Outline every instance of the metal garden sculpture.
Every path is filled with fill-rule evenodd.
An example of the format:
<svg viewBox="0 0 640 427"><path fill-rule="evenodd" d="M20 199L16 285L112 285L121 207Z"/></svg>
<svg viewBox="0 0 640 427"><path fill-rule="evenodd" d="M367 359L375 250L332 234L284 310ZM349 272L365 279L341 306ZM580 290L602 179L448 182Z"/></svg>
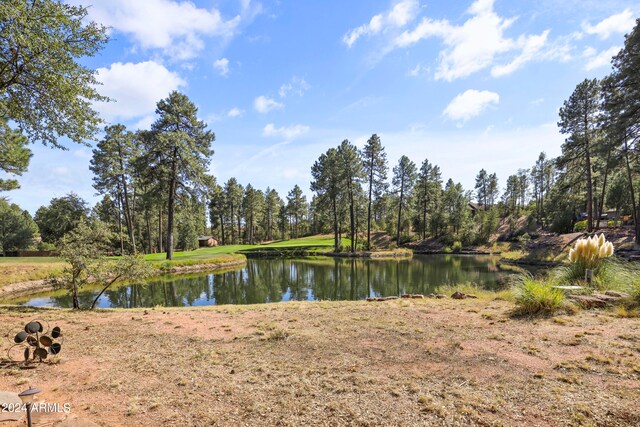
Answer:
<svg viewBox="0 0 640 427"><path fill-rule="evenodd" d="M50 355L55 356L60 353L64 339L60 327L56 326L49 331L49 323L36 320L32 320L26 324L22 330L13 336L11 331L6 337L12 344L7 353L8 357L14 362L24 361L26 363L38 359L41 363ZM43 324L44 322L47 326L46 330ZM18 359L21 353L22 359Z"/></svg>

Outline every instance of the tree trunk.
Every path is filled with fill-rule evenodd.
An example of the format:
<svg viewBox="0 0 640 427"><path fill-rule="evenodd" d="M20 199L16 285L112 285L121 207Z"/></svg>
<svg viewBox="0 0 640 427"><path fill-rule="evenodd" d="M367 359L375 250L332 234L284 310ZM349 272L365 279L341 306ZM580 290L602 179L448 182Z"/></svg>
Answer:
<svg viewBox="0 0 640 427"><path fill-rule="evenodd" d="M126 179L124 171L124 163L123 158L122 147L118 143L118 160L120 164L120 171L122 172L119 176L122 186L124 194L124 202L125 220L126 222L132 250L132 253L135 254L136 250L135 239L133 227L133 222L131 208L129 201Z"/></svg>
<svg viewBox="0 0 640 427"><path fill-rule="evenodd" d="M399 247L400 241L401 221L402 209L403 199L404 181L404 177L402 177L401 182L400 192L399 205L398 213L397 230L397 243Z"/></svg>
<svg viewBox="0 0 640 427"><path fill-rule="evenodd" d="M427 204L427 194L426 185L425 187L425 191L423 194L423 207L422 211L423 215L422 220L422 239L425 240L426 238L426 234L427 226L426 222Z"/></svg>
<svg viewBox="0 0 640 427"><path fill-rule="evenodd" d="M117 195L116 198L118 210L118 224L119 230L120 250L121 248L120 255L124 255L124 245L122 229L123 229L122 224L122 206L121 201L119 195Z"/></svg>
<svg viewBox="0 0 640 427"><path fill-rule="evenodd" d="M355 226L354 202L352 187L351 188L352 183L349 181L348 189L350 201L350 252L355 252L355 244L354 240Z"/></svg>
<svg viewBox="0 0 640 427"><path fill-rule="evenodd" d="M224 245L226 244L224 226L224 219L222 213L219 217L220 223L220 229L221 233L220 234L221 240L221 244Z"/></svg>
<svg viewBox="0 0 640 427"><path fill-rule="evenodd" d="M147 228L147 243L148 253L152 253L152 235L151 237L152 232L151 221L149 209L145 209L145 213Z"/></svg>
<svg viewBox="0 0 640 427"><path fill-rule="evenodd" d="M158 245L159 253L160 253L164 252L163 247L163 223L162 206L160 206L159 209L158 233Z"/></svg>
<svg viewBox="0 0 640 427"><path fill-rule="evenodd" d="M586 159L586 180L587 202L587 230L590 234L593 230L593 204L592 185L591 162L588 139L587 138L585 150Z"/></svg>
<svg viewBox="0 0 640 427"><path fill-rule="evenodd" d="M73 273L72 282L72 298L73 308L75 309L80 309L78 294L77 278L77 274Z"/></svg>
<svg viewBox="0 0 640 427"><path fill-rule="evenodd" d="M231 232L231 244L235 244L236 242L236 240L234 228L234 209L233 202L231 202L230 207L230 216L231 222L230 220Z"/></svg>
<svg viewBox="0 0 640 427"><path fill-rule="evenodd" d="M173 256L173 232L174 214L176 190L176 179L177 167L176 163L177 153L177 148L174 148L174 160L172 163L172 174L169 183L168 213L167 225L166 258L168 260L172 260Z"/></svg>
<svg viewBox="0 0 640 427"><path fill-rule="evenodd" d="M628 153L629 151L627 136L625 133L624 141L626 166L629 184L631 200L632 202L632 215L634 223L635 236L635 240L636 244L640 244L640 225L638 219L640 216L640 200L638 205L636 203L635 192L633 186L633 176Z"/></svg>
<svg viewBox="0 0 640 427"><path fill-rule="evenodd" d="M254 222L253 213L250 217L250 227L249 231L250 237L249 236L250 244L254 245Z"/></svg>
<svg viewBox="0 0 640 427"><path fill-rule="evenodd" d="M601 196L599 200L599 203L597 215L597 221L596 230L600 229L600 220L602 216L603 212L605 195L609 169L609 165L611 150L607 151L607 157L605 166L605 170L602 187Z"/></svg>
<svg viewBox="0 0 640 427"><path fill-rule="evenodd" d="M367 250L371 250L370 236L371 238L371 217L372 197L373 175L373 152L370 162L369 188L368 197L367 223Z"/></svg>
<svg viewBox="0 0 640 427"><path fill-rule="evenodd" d="M338 219L336 202L335 197L332 201L333 213L334 221L334 249L336 253L339 249L339 238L338 223Z"/></svg>

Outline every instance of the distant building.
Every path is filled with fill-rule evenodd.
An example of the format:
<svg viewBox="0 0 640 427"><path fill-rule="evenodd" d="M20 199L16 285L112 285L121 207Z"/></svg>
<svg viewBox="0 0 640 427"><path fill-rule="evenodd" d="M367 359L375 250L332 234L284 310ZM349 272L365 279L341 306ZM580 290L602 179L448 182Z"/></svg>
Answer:
<svg viewBox="0 0 640 427"><path fill-rule="evenodd" d="M218 240L212 236L200 236L199 235L198 240L199 247L213 247L218 246Z"/></svg>
<svg viewBox="0 0 640 427"><path fill-rule="evenodd" d="M468 206L471 212L472 217L474 217L479 210L484 210L487 208L482 204L471 202L470 203L469 201Z"/></svg>

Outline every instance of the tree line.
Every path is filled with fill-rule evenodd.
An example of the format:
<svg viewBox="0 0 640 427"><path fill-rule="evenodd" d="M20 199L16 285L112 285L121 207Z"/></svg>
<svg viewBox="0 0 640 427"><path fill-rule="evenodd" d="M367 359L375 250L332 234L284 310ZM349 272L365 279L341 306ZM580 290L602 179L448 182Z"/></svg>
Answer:
<svg viewBox="0 0 640 427"><path fill-rule="evenodd" d="M0 197L0 240L3 252L29 246L34 235L39 233L45 247L56 243L81 222L99 221L111 229L113 253L165 252L170 260L175 248L188 250L197 247L197 235L212 234L223 244L254 243L320 233L332 233L336 250L374 249L372 230L386 231L399 245L413 239L430 239L467 244L486 242L502 219L515 232L518 218L525 214L536 227L558 232L572 232L583 215L586 232L599 228L604 210L632 214L637 242L640 238L639 147L640 113L640 21L636 22L620 52L612 60L612 71L605 79L581 81L561 108L558 126L567 137L559 157L551 160L543 152L529 169L521 169L506 179L502 192L496 174L480 169L473 189L467 190L451 179L444 181L439 167L425 158L419 166L404 155L390 171L381 139L374 133L361 150L347 140L321 154L311 167L313 197L308 201L298 184L283 198L272 188L261 190L248 183L244 187L234 177L220 184L208 172L215 136L197 116L197 108L184 94L173 92L157 104L156 118L150 130L133 132L118 124L107 126L93 153L94 188L104 198L92 209L74 193L54 199L33 216ZM7 24L0 28L0 170L10 177L26 172L31 156L28 143L39 142L61 148L60 136L81 144L97 135L100 119L90 102L106 100L95 89L95 71L80 65L76 59L94 55L108 42L106 27L86 21L86 9L48 0L36 2L13 0L0 4L0 19ZM15 179L0 179L0 192L19 187ZM342 237L349 237L349 247L341 248Z"/></svg>

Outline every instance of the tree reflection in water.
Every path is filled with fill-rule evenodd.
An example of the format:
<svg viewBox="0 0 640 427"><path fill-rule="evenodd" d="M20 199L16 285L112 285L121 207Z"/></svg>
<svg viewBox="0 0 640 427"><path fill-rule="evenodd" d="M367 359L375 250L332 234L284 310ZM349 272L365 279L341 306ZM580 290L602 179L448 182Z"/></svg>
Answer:
<svg viewBox="0 0 640 427"><path fill-rule="evenodd" d="M220 304L246 304L299 300L360 300L372 296L387 296L408 293L428 294L435 291L439 286L471 282L488 289L497 289L504 285L508 272L501 270L496 257L479 256L432 255L399 260L380 260L333 258L307 260L303 259L250 259L245 266L237 270L214 274L204 274L181 276L168 276L143 283L127 285L110 289L99 300L98 307L117 307L121 308L167 306L196 306ZM44 294L27 302L26 305L48 305L68 308L71 304L70 297ZM97 295L97 291L87 291L80 294L81 302L86 305Z"/></svg>

